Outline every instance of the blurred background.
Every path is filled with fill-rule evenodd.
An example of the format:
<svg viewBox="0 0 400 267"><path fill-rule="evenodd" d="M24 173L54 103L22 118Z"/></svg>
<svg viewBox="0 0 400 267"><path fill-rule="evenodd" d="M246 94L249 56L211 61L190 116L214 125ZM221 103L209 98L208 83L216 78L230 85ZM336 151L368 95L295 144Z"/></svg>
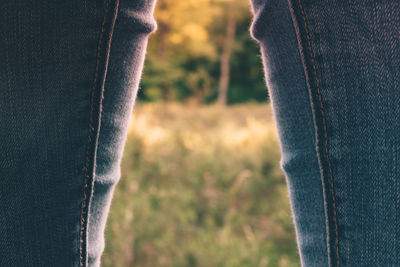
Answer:
<svg viewBox="0 0 400 267"><path fill-rule="evenodd" d="M159 0L155 14L159 29L150 38L146 60L137 102L133 113L122 165L122 175L114 196L106 232L106 246L102 261L102 266L170 266L175 267L218 266L299 266L299 262L285 179L279 167L280 158L277 137L264 81L258 44L249 36L251 16L248 0Z"/></svg>

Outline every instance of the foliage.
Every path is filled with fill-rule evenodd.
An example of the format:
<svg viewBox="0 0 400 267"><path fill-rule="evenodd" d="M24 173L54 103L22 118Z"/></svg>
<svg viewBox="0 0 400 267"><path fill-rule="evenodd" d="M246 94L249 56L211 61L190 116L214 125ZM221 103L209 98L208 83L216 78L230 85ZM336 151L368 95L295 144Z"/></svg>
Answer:
<svg viewBox="0 0 400 267"><path fill-rule="evenodd" d="M156 104L141 104L135 107L122 167L122 178L116 189L106 233L106 248L102 261L104 266L191 266L221 267L250 266L299 266L298 258L284 177L279 168L279 150L269 105L252 104L233 106L223 109L216 106L188 106L160 103Z"/></svg>
<svg viewBox="0 0 400 267"><path fill-rule="evenodd" d="M249 28L251 17L247 0L187 0L183 1L169 0L159 0L157 6L155 14L158 25L158 31L150 37L147 56L139 94L139 100L155 101L163 99L180 101L187 100L206 103L213 102L217 96L218 83L220 76L220 61L226 28L227 14L231 6L235 6L235 14L237 22L235 42L233 48L231 60L231 78L228 93L228 103L235 103L244 102L249 100L264 101L268 98L262 75L262 67L260 62L258 45L251 38L249 34Z"/></svg>

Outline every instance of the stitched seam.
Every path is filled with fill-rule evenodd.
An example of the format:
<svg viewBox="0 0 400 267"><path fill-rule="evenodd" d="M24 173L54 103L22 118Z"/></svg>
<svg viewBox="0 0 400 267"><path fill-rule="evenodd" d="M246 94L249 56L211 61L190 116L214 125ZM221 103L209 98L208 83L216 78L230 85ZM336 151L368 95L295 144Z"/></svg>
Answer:
<svg viewBox="0 0 400 267"><path fill-rule="evenodd" d="M79 266L81 267L87 264L83 262L83 244L85 240L83 240L84 232L86 231L89 211L86 212L88 204L88 195L87 188L89 184L90 178L89 170L90 160L90 148L93 141L94 130L93 123L94 97L96 86L98 82L99 67L101 58L100 52L104 34L105 30L105 26L109 9L110 0L107 0L103 18L101 30L97 47L97 57L96 62L95 75L91 92L91 102L89 120L89 130L87 146L86 153L86 157L84 171L84 179L83 198L81 206L80 231L80 238L79 257L80 257Z"/></svg>
<svg viewBox="0 0 400 267"><path fill-rule="evenodd" d="M327 126L322 97L320 90L319 81L317 74L316 65L314 57L311 46L311 41L308 27L306 19L304 10L302 5L301 0L297 0L299 5L306 33L307 44L307 48L310 54L310 58L312 63L313 70L313 74L315 79L318 98L320 105L320 110L322 117L324 137L325 156L329 171L329 180L331 189L333 210L333 219L335 227L335 240L337 260L337 265L338 267L340 262L339 251L338 228L336 206L336 201L334 192L334 188L333 175L332 168L328 152L328 143Z"/></svg>

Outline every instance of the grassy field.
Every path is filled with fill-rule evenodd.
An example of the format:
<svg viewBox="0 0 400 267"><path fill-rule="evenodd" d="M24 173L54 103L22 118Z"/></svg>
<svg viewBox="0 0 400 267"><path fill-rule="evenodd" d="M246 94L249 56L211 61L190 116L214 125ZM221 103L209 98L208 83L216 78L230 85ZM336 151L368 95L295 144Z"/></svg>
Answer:
<svg viewBox="0 0 400 267"><path fill-rule="evenodd" d="M137 104L132 119L122 167L122 176L115 193L106 232L106 247L102 262L102 266L144 266L148 267L167 266L177 267L216 266L226 267L247 266L299 266L299 262L284 176L279 168L279 151L275 129L270 108L267 104L250 104L230 107L223 109L216 106L187 106L176 104Z"/></svg>

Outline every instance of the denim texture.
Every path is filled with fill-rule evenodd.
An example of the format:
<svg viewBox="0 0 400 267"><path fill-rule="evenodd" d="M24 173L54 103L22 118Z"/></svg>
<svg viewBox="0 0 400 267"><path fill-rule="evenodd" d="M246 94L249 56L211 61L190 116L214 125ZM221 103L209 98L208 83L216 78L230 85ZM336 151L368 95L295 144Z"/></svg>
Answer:
<svg viewBox="0 0 400 267"><path fill-rule="evenodd" d="M251 28L251 35L260 42L262 56L265 72L265 78L275 119L277 125L281 151L281 167L285 174L290 198L292 211L302 266L327 266L328 259L327 255L326 232L322 186L316 149L314 123L308 88L294 28L287 1L275 0L270 1L260 0L254 0L252 3L254 18Z"/></svg>
<svg viewBox="0 0 400 267"><path fill-rule="evenodd" d="M104 244L103 234L114 188L120 176L120 165L129 119L133 106L143 65L148 36L157 27L153 18L154 0L101 0L37 1L0 1L0 266L99 266ZM379 1L277 0L251 0L254 17L250 33L260 42L266 80L277 125L282 154L281 165L286 177L302 266L400 266L400 136L400 2L396 0Z"/></svg>
<svg viewBox="0 0 400 267"><path fill-rule="evenodd" d="M120 0L118 15L116 21L111 45L107 76L105 83L104 96L102 103L101 126L96 161L96 177L95 175L89 225L88 256L89 266L99 266L101 254L104 248L104 239L103 235L114 188L120 177L120 164L127 135L128 125L129 120L137 93L140 77L142 71L148 35L156 30L156 24L152 15L155 1L144 0L128 1Z"/></svg>
<svg viewBox="0 0 400 267"><path fill-rule="evenodd" d="M119 165L126 136L128 120L133 104L143 63L148 35L156 28L151 14L154 7L153 1L140 0L134 1L103 0L31 1L0 1L0 119L0 266L97 266L104 246L103 233L113 188L119 177Z"/></svg>
<svg viewBox="0 0 400 267"><path fill-rule="evenodd" d="M290 12L292 23L286 22L277 27L286 16L271 17L282 1L255 1L254 6L256 14L252 30L254 35L261 43L267 80L279 129L282 151L282 166L286 172L302 262L304 266L400 266L400 241L400 186L399 160L400 138L399 133L400 91L400 2L395 0L385 1L341 1L289 0L285 13ZM314 132L314 151L311 146L310 136L305 135L310 126ZM300 56L303 69L289 69L286 64L298 65ZM313 152L317 155L320 173L315 172L315 165L308 160L316 161ZM288 27L294 27L298 47L293 46L293 30ZM306 89L310 100L299 97ZM300 113L299 107L312 109L307 113ZM297 89L293 92L289 83L297 84ZM312 119L314 124L306 123L305 118ZM312 246L305 246L304 240L309 240ZM326 238L326 246L321 245L322 238ZM288 39L283 38L290 31ZM318 188L317 177L321 180Z"/></svg>

